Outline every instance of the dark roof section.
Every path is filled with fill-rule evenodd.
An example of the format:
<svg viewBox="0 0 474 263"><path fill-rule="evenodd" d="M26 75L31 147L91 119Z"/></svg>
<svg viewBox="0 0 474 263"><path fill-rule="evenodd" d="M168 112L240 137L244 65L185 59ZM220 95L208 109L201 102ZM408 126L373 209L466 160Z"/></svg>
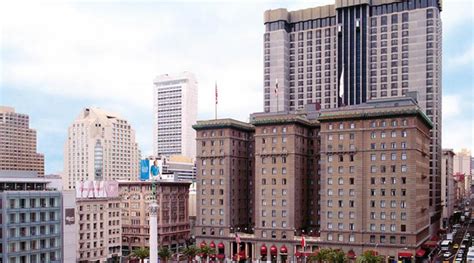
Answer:
<svg viewBox="0 0 474 263"><path fill-rule="evenodd" d="M399 97L397 98L381 99L373 100L363 104L344 107L333 110L323 110L318 120L322 122L337 120L366 119L386 117L415 116L419 117L430 129L433 128L433 123L419 107L416 102L416 100L410 97Z"/></svg>
<svg viewBox="0 0 474 263"><path fill-rule="evenodd" d="M229 118L224 118L226 119L205 120L201 121L197 121L196 125L191 126L196 130L201 130L212 129L221 128L219 129L226 128L231 128L243 131L249 132L253 132L255 128L254 126L248 123L243 122Z"/></svg>
<svg viewBox="0 0 474 263"><path fill-rule="evenodd" d="M266 125L277 124L275 125L292 123L310 127L319 126L319 122L315 119L309 119L307 113L303 112L301 113L291 112L293 113L287 112L280 112L278 113L257 113L251 114L250 121L254 126Z"/></svg>

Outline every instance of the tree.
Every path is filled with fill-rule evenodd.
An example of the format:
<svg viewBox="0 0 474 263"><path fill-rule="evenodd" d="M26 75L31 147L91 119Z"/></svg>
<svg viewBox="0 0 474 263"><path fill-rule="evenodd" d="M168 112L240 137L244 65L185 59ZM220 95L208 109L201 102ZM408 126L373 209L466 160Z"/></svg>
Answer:
<svg viewBox="0 0 474 263"><path fill-rule="evenodd" d="M328 261L332 263L345 263L347 260L346 255L343 251L339 249L335 250L336 249L331 249L331 250L328 254Z"/></svg>
<svg viewBox="0 0 474 263"><path fill-rule="evenodd" d="M345 253L342 250L329 248L324 248L326 249L320 249L316 255L313 255L308 258L308 261L313 263L317 262L322 263L324 262L329 263L345 263L347 260Z"/></svg>
<svg viewBox="0 0 474 263"><path fill-rule="evenodd" d="M148 258L149 256L149 248L141 247L139 248L135 248L137 249L133 250L130 256L136 258L140 259L140 262L144 263L144 259Z"/></svg>
<svg viewBox="0 0 474 263"><path fill-rule="evenodd" d="M159 255L160 259L164 261L165 263L171 258L172 254L168 247L161 247L158 252L158 257Z"/></svg>
<svg viewBox="0 0 474 263"><path fill-rule="evenodd" d="M198 253L201 254L202 254L202 258L205 259L206 259L209 255L216 254L216 249L214 248L212 248L206 245L207 246L204 246L198 249Z"/></svg>
<svg viewBox="0 0 474 263"><path fill-rule="evenodd" d="M358 256L356 262L359 263L380 263L384 262L384 258L382 256L376 255L378 254L374 251L368 250L369 251L365 251L362 255Z"/></svg>
<svg viewBox="0 0 474 263"><path fill-rule="evenodd" d="M195 245L187 247L181 252L188 258L188 262L192 262L192 261L196 256L199 252L199 250Z"/></svg>

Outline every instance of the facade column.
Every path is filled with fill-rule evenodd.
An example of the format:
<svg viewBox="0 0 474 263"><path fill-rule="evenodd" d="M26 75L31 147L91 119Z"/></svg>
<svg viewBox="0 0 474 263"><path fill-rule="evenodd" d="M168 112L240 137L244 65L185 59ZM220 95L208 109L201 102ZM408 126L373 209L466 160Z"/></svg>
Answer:
<svg viewBox="0 0 474 263"><path fill-rule="evenodd" d="M150 263L158 263L158 238L157 217L157 213L158 207L155 200L150 205L149 209L150 219L150 250Z"/></svg>

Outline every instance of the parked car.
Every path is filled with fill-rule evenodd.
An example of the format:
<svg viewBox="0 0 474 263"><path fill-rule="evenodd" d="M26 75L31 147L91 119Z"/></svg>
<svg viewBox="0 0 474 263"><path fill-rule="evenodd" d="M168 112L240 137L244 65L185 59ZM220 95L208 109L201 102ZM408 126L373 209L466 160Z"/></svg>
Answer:
<svg viewBox="0 0 474 263"><path fill-rule="evenodd" d="M443 253L443 257L446 258L448 258L452 255L451 252L448 251L448 252Z"/></svg>

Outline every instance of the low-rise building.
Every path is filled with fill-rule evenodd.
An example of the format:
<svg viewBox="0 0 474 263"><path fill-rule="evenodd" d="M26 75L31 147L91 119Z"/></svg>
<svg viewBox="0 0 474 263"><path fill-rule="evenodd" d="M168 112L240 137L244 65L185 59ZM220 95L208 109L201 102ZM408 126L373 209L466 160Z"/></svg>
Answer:
<svg viewBox="0 0 474 263"><path fill-rule="evenodd" d="M37 172L13 171L2 171L0 174L0 262L6 263L31 262L64 262L63 258L62 197L61 192L49 189L48 180L43 177L38 177Z"/></svg>
<svg viewBox="0 0 474 263"><path fill-rule="evenodd" d="M441 228L446 229L448 226L450 217L453 215L455 202L455 186L456 182L454 178L453 166L453 162L455 154L452 149L443 149L441 171L441 188L442 192L441 192L443 212L442 215L442 223Z"/></svg>
<svg viewBox="0 0 474 263"><path fill-rule="evenodd" d="M122 249L124 255L129 255L134 249L142 247L149 247L149 237L150 233L149 216L149 205L152 199L156 199L158 206L157 221L158 219L158 244L169 248L173 251L177 251L178 248L183 247L189 242L190 236L189 207L189 194L190 182L178 181L159 180L154 182L148 181L119 181L119 192L121 200L122 230ZM153 189L153 183L157 189ZM155 195L152 194L155 190Z"/></svg>
<svg viewBox="0 0 474 263"><path fill-rule="evenodd" d="M120 206L121 200L118 194L118 183L114 181L104 181L102 182L95 182L94 190L99 189L113 189L110 191L102 191L102 193L95 191L87 191L89 188L82 183L76 184L76 195L77 199L76 204L76 217L78 221L78 262L119 262L121 256L122 228L122 220Z"/></svg>

